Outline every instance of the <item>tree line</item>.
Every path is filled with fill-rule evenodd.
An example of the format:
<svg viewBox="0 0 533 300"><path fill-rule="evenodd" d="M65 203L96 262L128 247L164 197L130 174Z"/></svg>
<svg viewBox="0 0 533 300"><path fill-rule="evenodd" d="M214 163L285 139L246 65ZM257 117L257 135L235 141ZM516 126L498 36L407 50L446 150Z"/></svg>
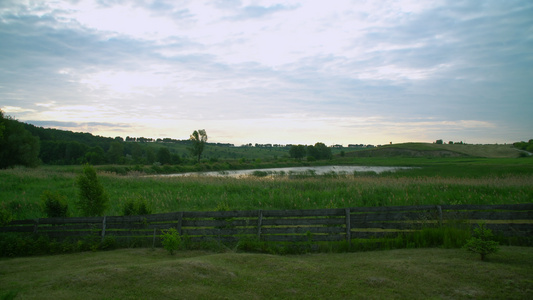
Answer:
<svg viewBox="0 0 533 300"><path fill-rule="evenodd" d="M0 109L0 168L6 168L18 165L31 167L35 167L40 164L59 165L78 165L88 163L92 165L111 164L138 164L142 165L158 163L162 165L171 164L181 164L189 157L188 152L193 159L199 161L203 152L207 137L205 130L194 131L189 140L179 142L185 145L189 151L185 153L177 153L172 151L165 145L150 143L136 143L126 142L120 137L112 138L93 135L89 133L84 133L38 127L31 124L24 123L7 116Z"/></svg>
<svg viewBox="0 0 533 300"><path fill-rule="evenodd" d="M85 133L39 127L34 125L21 122L7 116L0 109L0 168L6 168L18 165L31 167L35 167L40 164L53 165L79 165L84 164L99 165L108 164L149 165L153 164L168 165L193 164L200 161L207 142L207 134L205 130L195 130L187 140L164 139L158 142L147 138L135 138L127 137L125 142L121 137L112 138ZM295 159L300 160L305 157L310 161L320 159L332 159L331 148L322 143L317 143L309 146L295 145L290 146L289 156ZM223 147L231 144L214 144Z"/></svg>

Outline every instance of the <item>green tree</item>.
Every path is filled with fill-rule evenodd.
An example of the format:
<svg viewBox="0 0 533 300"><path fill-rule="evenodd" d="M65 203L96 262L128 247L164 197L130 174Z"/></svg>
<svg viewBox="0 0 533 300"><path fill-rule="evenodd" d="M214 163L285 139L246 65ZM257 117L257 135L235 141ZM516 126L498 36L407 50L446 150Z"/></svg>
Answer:
<svg viewBox="0 0 533 300"><path fill-rule="evenodd" d="M102 216L107 208L108 202L108 197L98 179L95 169L91 165L86 164L83 169L83 173L78 176L76 182L79 189L79 198L76 206L80 209L82 216Z"/></svg>
<svg viewBox="0 0 533 300"><path fill-rule="evenodd" d="M303 145L292 145L289 150L289 154L291 158L294 158L298 160L302 159L305 156L306 152L306 147Z"/></svg>
<svg viewBox="0 0 533 300"><path fill-rule="evenodd" d="M182 241L181 237L175 228L170 228L162 231L163 235L162 236L162 243L164 248L168 251L170 255L173 255L175 251L179 249L181 247Z"/></svg>
<svg viewBox="0 0 533 300"><path fill-rule="evenodd" d="M163 165L172 163L171 162L171 154L168 148L166 147L162 147L158 150L157 157L157 161Z"/></svg>
<svg viewBox="0 0 533 300"><path fill-rule="evenodd" d="M206 143L208 139L206 132L204 129L200 129L202 130L196 130L191 134L190 139L192 141L192 145L189 149L189 152L190 150L192 156L197 157L197 161L199 162L204 149Z"/></svg>
<svg viewBox="0 0 533 300"><path fill-rule="evenodd" d="M85 155L85 161L92 165L97 165L104 164L105 162L105 153L103 149L99 146L97 146L89 149Z"/></svg>
<svg viewBox="0 0 533 300"><path fill-rule="evenodd" d="M318 142L313 146L308 146L307 149L307 153L308 159L313 158L318 160L323 159L331 159L332 155L331 148L327 147L324 143Z"/></svg>
<svg viewBox="0 0 533 300"><path fill-rule="evenodd" d="M138 143L134 142L131 147L131 152L133 160L133 162L137 164L142 162L143 157L143 153L142 149Z"/></svg>
<svg viewBox="0 0 533 300"><path fill-rule="evenodd" d="M0 108L0 141L3 137L3 133L5 129L4 120L4 114L2 110Z"/></svg>
<svg viewBox="0 0 533 300"><path fill-rule="evenodd" d="M309 161L313 161L316 159L320 159L320 154L318 150L312 145L308 146L307 145L306 151L307 149L307 156Z"/></svg>
<svg viewBox="0 0 533 300"><path fill-rule="evenodd" d="M154 152L151 148L146 148L145 153L146 151L146 162L149 164L153 164L155 162L156 158Z"/></svg>
<svg viewBox="0 0 533 300"><path fill-rule="evenodd" d="M472 238L468 240L466 244L463 246L466 250L480 255L481 260L485 260L487 255L495 253L499 251L499 242L494 241L494 237L492 232L490 229L486 228L484 223L480 223L477 228L474 229L474 233Z"/></svg>
<svg viewBox="0 0 533 300"><path fill-rule="evenodd" d="M40 162L39 155L40 147L39 138L32 135L29 131L25 129L22 123L8 117L4 117L3 113L0 113L0 125L2 133L0 137L0 168L5 168L17 165L32 167L38 166Z"/></svg>
<svg viewBox="0 0 533 300"><path fill-rule="evenodd" d="M331 159L332 157L332 155L331 148L326 146L324 143L318 142L313 146L318 154L317 160L318 159Z"/></svg>
<svg viewBox="0 0 533 300"><path fill-rule="evenodd" d="M124 161L124 146L122 142L118 141L114 140L116 141L111 142L110 147L107 153L109 162L115 164L122 164Z"/></svg>

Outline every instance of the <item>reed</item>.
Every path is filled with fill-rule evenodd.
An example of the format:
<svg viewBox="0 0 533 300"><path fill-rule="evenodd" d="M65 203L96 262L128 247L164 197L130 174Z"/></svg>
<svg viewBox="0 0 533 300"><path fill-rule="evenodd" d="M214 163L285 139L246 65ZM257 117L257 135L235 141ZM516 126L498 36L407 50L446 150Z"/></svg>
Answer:
<svg viewBox="0 0 533 300"><path fill-rule="evenodd" d="M306 176L266 176L241 178L209 177L159 177L138 176L142 173L133 172L126 176L100 170L99 175L110 200L106 215L121 215L124 207L129 200L142 198L146 200L153 213L160 213L174 211L213 211L222 203L232 210L341 208L345 207L444 204L504 204L527 203L533 199L533 173L516 171L511 173L499 174L499 165L496 172L487 172L482 176L475 170L469 172L477 175L463 177L466 166L456 170L456 176L450 176L450 165L444 165L441 170L445 170L446 176L438 176L439 172L425 175L420 169L378 175L374 174L330 174L322 176L310 174ZM78 196L75 178L82 168L68 167L43 167L38 169L27 169L19 168L0 171L1 207L11 211L16 219L44 217L40 201L41 194L46 190L53 191L65 196L69 205L71 217L80 215L74 204ZM429 168L438 169L437 165Z"/></svg>

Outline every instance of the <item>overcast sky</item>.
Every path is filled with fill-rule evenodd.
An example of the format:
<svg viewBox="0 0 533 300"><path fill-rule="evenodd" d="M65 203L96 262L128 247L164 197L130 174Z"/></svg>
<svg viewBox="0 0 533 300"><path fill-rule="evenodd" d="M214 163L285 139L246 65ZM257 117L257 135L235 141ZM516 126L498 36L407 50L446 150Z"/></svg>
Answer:
<svg viewBox="0 0 533 300"><path fill-rule="evenodd" d="M6 115L40 126L92 133L96 135L187 139L195 129L206 129L210 142L249 143L272 143L381 144L415 141L431 142L439 139L472 143L508 143L533 138L533 0L413 1L311 1L174 1L156 0L46 1L0 0L0 107Z"/></svg>

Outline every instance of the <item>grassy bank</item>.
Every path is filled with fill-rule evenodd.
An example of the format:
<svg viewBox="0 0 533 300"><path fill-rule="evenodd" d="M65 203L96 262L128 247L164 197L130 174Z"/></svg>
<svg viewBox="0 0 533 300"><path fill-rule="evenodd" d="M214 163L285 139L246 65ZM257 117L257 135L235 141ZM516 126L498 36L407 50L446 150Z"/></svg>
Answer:
<svg viewBox="0 0 533 300"><path fill-rule="evenodd" d="M354 253L283 256L238 253L180 252L173 256L168 255L164 250L130 249L105 252L88 252L64 255L8 259L0 260L0 297L15 296L22 299L234 299L344 299L348 298L375 299L528 299L533 291L533 248L503 247L501 252L493 255L488 262L483 262L476 256L459 249L408 249Z"/></svg>
<svg viewBox="0 0 533 300"><path fill-rule="evenodd" d="M380 175L364 173L360 174L312 176L252 177L246 179L197 177L147 177L137 172L121 175L106 171L109 167L99 167L99 176L110 200L106 215L120 215L125 202L132 199L145 198L154 213L185 210L216 210L222 208L236 210L261 209L289 209L334 208L366 206L385 206L439 204L502 204L529 203L533 197L533 159L425 159L369 158L356 160L363 165L391 165L416 166L414 169ZM78 198L75 178L82 171L80 166L55 167L32 169L17 168L0 171L0 203L18 219L44 217L40 204L40 196L46 190L56 191L65 196L69 204L71 216L79 215L74 204Z"/></svg>

